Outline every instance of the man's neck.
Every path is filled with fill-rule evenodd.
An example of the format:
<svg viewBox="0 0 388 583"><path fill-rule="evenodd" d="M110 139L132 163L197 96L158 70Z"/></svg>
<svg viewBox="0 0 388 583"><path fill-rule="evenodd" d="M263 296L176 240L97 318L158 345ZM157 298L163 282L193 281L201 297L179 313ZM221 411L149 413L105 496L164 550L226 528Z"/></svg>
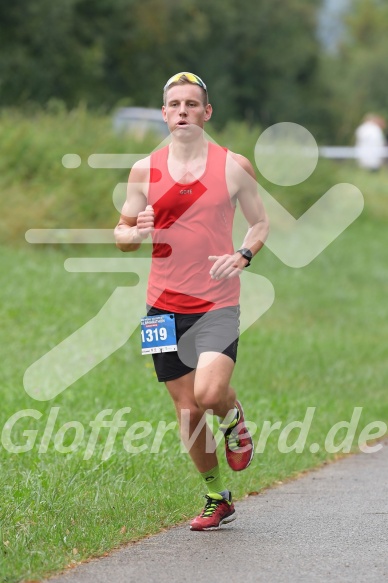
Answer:
<svg viewBox="0 0 388 583"><path fill-rule="evenodd" d="M191 161L201 159L206 159L208 150L208 142L202 135L201 138L184 142L186 141L178 140L173 138L170 146L169 155L173 157L177 161L182 164L188 163Z"/></svg>

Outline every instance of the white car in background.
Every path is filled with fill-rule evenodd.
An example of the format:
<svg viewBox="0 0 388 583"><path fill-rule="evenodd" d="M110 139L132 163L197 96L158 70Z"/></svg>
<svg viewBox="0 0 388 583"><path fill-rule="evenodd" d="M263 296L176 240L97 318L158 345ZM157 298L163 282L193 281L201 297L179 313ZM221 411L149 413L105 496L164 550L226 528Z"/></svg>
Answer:
<svg viewBox="0 0 388 583"><path fill-rule="evenodd" d="M122 133L134 135L136 138L141 139L148 133L152 133L163 139L169 135L169 131L167 125L163 119L161 110L152 108L134 107L123 107L116 111L113 118L113 128L116 133Z"/></svg>

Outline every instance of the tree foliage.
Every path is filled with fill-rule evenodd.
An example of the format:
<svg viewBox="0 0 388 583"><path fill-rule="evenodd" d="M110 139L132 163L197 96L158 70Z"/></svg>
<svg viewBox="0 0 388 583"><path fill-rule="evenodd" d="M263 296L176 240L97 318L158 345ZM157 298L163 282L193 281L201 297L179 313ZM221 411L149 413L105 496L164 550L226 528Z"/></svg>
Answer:
<svg viewBox="0 0 388 583"><path fill-rule="evenodd" d="M0 106L24 106L29 103L45 104L52 99L61 100L69 109L82 102L93 108L112 109L117 103L160 107L164 82L177 71L191 70L203 77L208 84L210 99L215 107L213 122L218 129L231 119L266 126L279 121L293 121L304 125L323 141L350 141L355 127L366 112L372 110L384 115L388 114L386 91L388 84L388 7L385 0L353 0L346 21L347 32L337 53L324 55L317 39L317 21L321 0L161 0L15 0L0 3Z"/></svg>
<svg viewBox="0 0 388 583"><path fill-rule="evenodd" d="M0 105L22 105L29 101L45 104L50 98L60 98L70 107L82 100L93 106L112 106L123 98L137 105L160 106L163 84L170 75L180 70L193 70L207 80L212 101L217 104L215 122L230 117L270 123L279 119L302 120L306 93L313 82L318 60L319 49L315 36L315 19L317 3L313 0L288 0L286 7L283 0L211 0L83 0L14 0L0 5Z"/></svg>
<svg viewBox="0 0 388 583"><path fill-rule="evenodd" d="M327 93L328 97L326 106L330 112L332 123L336 123L336 131L337 139L341 142L350 142L353 138L354 130L367 112L374 112L388 120L388 103L387 98L388 76L388 6L385 0L355 0L345 22L347 33L340 47L338 54L328 59L325 64Z"/></svg>

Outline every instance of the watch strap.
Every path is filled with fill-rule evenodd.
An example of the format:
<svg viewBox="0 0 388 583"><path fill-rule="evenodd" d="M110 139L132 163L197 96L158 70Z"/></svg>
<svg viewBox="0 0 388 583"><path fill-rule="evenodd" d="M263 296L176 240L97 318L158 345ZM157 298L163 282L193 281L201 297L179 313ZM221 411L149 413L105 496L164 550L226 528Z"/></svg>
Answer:
<svg viewBox="0 0 388 583"><path fill-rule="evenodd" d="M253 255L250 249L246 248L243 248L236 251L236 252L240 253L248 262L246 266L244 267L248 267L250 265Z"/></svg>

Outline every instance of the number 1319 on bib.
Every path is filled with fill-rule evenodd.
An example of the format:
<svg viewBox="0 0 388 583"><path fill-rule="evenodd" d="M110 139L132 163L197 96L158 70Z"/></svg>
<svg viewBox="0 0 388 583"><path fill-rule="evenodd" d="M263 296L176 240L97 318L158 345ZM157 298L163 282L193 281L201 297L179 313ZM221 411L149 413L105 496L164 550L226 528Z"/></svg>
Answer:
<svg viewBox="0 0 388 583"><path fill-rule="evenodd" d="M156 353L177 351L176 333L175 324L175 318L174 314L161 314L159 315L145 317L141 319L141 331L142 355Z"/></svg>

